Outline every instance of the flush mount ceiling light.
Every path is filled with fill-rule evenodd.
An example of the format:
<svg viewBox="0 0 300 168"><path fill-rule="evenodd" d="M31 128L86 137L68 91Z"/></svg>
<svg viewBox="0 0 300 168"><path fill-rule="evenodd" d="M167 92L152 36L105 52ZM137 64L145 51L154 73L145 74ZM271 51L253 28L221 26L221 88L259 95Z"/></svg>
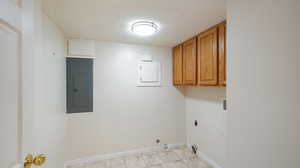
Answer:
<svg viewBox="0 0 300 168"><path fill-rule="evenodd" d="M152 35L158 31L158 27L154 22L148 21L138 21L134 23L133 23L131 27L131 31L136 34L140 36L148 36Z"/></svg>

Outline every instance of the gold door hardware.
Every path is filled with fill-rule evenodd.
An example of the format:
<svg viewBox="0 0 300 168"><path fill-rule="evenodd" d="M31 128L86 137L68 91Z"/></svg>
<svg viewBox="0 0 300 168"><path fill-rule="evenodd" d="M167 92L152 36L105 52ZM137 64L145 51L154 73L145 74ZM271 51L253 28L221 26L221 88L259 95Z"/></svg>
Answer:
<svg viewBox="0 0 300 168"><path fill-rule="evenodd" d="M46 160L46 156L42 154L39 155L35 157L32 156L34 155L28 154L25 158L24 164L24 168L31 168L32 165L39 166L43 165Z"/></svg>

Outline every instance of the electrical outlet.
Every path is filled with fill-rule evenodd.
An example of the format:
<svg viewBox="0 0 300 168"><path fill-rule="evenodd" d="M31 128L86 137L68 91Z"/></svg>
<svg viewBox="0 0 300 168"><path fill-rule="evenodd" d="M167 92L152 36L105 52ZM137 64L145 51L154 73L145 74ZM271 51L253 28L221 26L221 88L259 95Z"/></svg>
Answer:
<svg viewBox="0 0 300 168"><path fill-rule="evenodd" d="M160 139L157 139L156 142L158 145L160 143Z"/></svg>
<svg viewBox="0 0 300 168"><path fill-rule="evenodd" d="M223 110L226 111L227 109L227 101L225 97L222 101L223 106Z"/></svg>
<svg viewBox="0 0 300 168"><path fill-rule="evenodd" d="M198 145L194 144L192 146L192 150L194 154L197 154L198 149Z"/></svg>

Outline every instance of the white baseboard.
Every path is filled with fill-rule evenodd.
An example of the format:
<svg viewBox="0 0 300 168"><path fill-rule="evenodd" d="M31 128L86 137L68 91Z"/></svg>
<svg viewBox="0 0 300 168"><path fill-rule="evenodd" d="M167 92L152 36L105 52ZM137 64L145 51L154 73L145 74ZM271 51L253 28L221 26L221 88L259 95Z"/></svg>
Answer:
<svg viewBox="0 0 300 168"><path fill-rule="evenodd" d="M206 162L212 166L214 167L212 168L223 168L213 160L206 155L200 151L198 149L197 153L199 157L206 161Z"/></svg>
<svg viewBox="0 0 300 168"><path fill-rule="evenodd" d="M157 150L162 148L163 146L161 145L159 146L155 146L138 149L128 151L113 153L109 154L105 154L92 156L81 158L73 160L67 161L64 163L64 167L66 168L67 166L79 164L101 160L110 159L117 157L125 156L130 154L134 154L146 152ZM174 148L184 146L186 145L184 143L180 143L178 144L167 144L168 146L168 148Z"/></svg>
<svg viewBox="0 0 300 168"><path fill-rule="evenodd" d="M214 168L223 168L221 166L212 159L198 149L197 151L197 155L202 159L212 166ZM192 145L189 144L187 145L190 149Z"/></svg>

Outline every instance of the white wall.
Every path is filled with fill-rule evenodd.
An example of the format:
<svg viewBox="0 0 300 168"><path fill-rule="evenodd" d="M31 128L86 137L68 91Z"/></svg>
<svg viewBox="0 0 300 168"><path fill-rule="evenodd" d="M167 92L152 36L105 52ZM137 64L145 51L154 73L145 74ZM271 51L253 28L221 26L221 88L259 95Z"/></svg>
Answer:
<svg viewBox="0 0 300 168"><path fill-rule="evenodd" d="M136 87L138 63L142 54L152 54L154 61L160 61L163 65L163 72L162 76L164 84L170 83L171 79L172 61L171 49L158 47L114 43L98 42L96 45L96 54L94 76L94 113L72 114L68 114L68 160L100 154L117 152L131 150L155 145L155 141L158 137L162 143L185 143L185 120L184 97L183 93L172 86L156 87Z"/></svg>
<svg viewBox="0 0 300 168"><path fill-rule="evenodd" d="M299 20L300 12L300 0L254 0L250 1L228 0L227 20L228 26L228 75L228 94L227 135L227 160L226 167L231 168L264 168L268 167L277 168L290 168L299 167L300 163L299 157L300 155L300 112L299 114L300 104L299 98L300 92L300 56L299 52L300 26Z"/></svg>
<svg viewBox="0 0 300 168"><path fill-rule="evenodd" d="M23 151L23 157L29 153L36 154L44 153L47 157L47 161L43 167L48 168L58 167L63 167L65 150L65 134L66 129L65 106L65 74L64 41L64 37L62 33L54 23L49 20L47 16L43 15L40 0L28 0L23 3L24 7L23 12L24 43L23 64L23 73L24 93L23 97L24 101L24 108L23 118L24 122Z"/></svg>
<svg viewBox="0 0 300 168"><path fill-rule="evenodd" d="M200 152L217 164L223 168L225 164L225 146L226 142L225 133L226 130L225 125L225 115L222 104L222 99L226 97L226 88L206 87L186 87L185 93L185 97L186 107L185 105L186 112L187 144L191 145L195 144L198 145ZM198 122L198 126L193 125L195 120L199 121Z"/></svg>
<svg viewBox="0 0 300 168"><path fill-rule="evenodd" d="M38 142L36 143L37 149L40 153L45 153L48 159L44 167L46 168L61 167L63 166L66 148L65 144L66 130L65 103L65 64L64 41L64 37L62 33L58 28L47 16L43 15L42 28L43 37L42 42L43 46L41 54L36 57L35 62L35 97L36 125L37 130L36 134Z"/></svg>

